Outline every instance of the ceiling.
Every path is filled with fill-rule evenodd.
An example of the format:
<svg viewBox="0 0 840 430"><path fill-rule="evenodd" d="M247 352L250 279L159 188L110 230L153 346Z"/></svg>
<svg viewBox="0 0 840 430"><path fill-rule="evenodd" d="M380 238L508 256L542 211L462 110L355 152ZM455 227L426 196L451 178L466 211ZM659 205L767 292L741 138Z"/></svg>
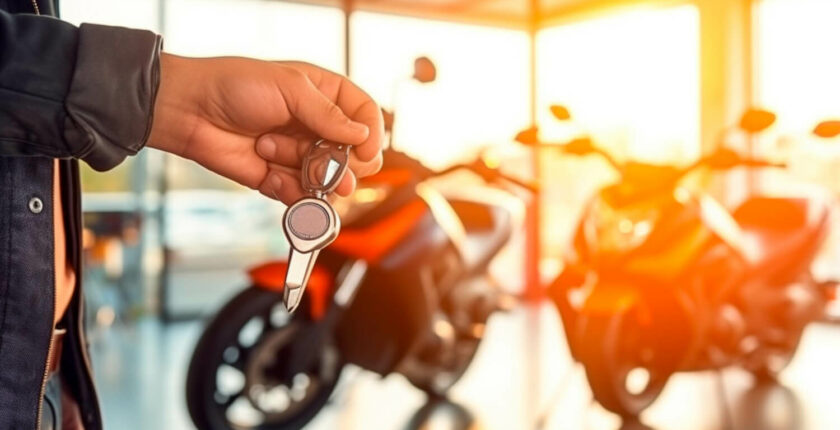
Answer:
<svg viewBox="0 0 840 430"><path fill-rule="evenodd" d="M576 7L585 2L593 3L593 0L348 0L352 6L354 10L360 10L384 13L389 13L435 19L449 20L518 28L528 28L532 20L531 8L533 3L537 5L541 17L554 16ZM332 6L342 8L345 0L290 0L296 2Z"/></svg>

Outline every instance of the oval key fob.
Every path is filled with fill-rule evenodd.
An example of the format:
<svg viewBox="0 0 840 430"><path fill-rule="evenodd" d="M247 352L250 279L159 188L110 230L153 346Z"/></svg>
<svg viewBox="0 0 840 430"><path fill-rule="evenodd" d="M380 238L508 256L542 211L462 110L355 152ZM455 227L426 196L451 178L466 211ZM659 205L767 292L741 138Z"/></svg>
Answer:
<svg viewBox="0 0 840 430"><path fill-rule="evenodd" d="M319 251L330 244L338 235L340 228L340 219L325 197L335 189L346 171L349 159L350 146L323 140L313 143L302 162L302 174L301 183L303 188L313 196L299 199L285 211L283 225L285 234L291 246L285 282L283 299L288 311L293 312L299 304Z"/></svg>

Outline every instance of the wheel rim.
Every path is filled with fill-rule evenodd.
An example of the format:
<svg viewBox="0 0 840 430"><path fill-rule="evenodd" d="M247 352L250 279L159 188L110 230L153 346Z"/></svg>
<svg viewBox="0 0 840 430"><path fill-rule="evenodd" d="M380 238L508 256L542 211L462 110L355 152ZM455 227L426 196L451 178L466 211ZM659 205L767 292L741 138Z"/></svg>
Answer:
<svg viewBox="0 0 840 430"><path fill-rule="evenodd" d="M317 360L300 372L293 374L284 374L284 366L295 351L291 346L299 332L305 328L308 322L292 318L278 302L261 314L255 315L244 324L233 338L220 340L226 342L211 371L210 407L234 429L248 429L280 426L295 419L299 413L315 401L320 392L335 383L340 365L336 348L329 344L323 353L315 356Z"/></svg>

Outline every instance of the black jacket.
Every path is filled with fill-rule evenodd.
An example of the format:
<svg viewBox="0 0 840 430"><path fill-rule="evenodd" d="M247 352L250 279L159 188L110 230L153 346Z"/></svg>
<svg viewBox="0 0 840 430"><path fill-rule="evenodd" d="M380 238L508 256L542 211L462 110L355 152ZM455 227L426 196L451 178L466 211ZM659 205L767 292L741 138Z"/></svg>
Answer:
<svg viewBox="0 0 840 430"><path fill-rule="evenodd" d="M159 78L160 37L150 32L95 25L74 26L49 16L36 16L34 0L0 0L0 429L35 429L40 408L52 325L55 296L52 194L53 158L61 158L62 197L66 215L68 254L81 280L80 247L81 218L77 159L81 159L97 170L108 170L141 149L148 137ZM62 371L81 407L86 430L101 429L100 413L92 380L82 322L81 284L79 284L64 321L68 331L62 356ZM40 15L56 15L53 0L37 0Z"/></svg>

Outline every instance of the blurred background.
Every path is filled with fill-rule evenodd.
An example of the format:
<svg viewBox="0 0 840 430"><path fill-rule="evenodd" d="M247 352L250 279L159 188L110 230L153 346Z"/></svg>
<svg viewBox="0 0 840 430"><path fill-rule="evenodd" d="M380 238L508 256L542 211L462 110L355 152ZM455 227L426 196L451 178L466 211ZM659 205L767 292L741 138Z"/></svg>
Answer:
<svg viewBox="0 0 840 430"><path fill-rule="evenodd" d="M89 22L148 29L163 34L165 51L186 56L240 55L265 59L306 61L348 75L391 112L395 112L391 145L435 170L486 155L484 164L539 185L539 193L519 199L523 210L513 232L488 269L504 293L520 299L511 311L491 315L476 357L445 399L425 395L397 371L382 377L358 365L345 370L332 397L307 424L310 428L612 429L616 428L699 429L823 429L840 427L840 411L834 405L840 393L840 331L832 322L838 306L826 303L826 315L811 319L792 361L771 384L758 384L738 366L716 365L674 375L660 396L640 415L642 424L607 411L593 395L584 368L571 356L561 318L543 289L566 269L570 245L588 204L600 187L622 180L617 171L595 157L573 157L547 147L586 135L617 160L685 167L725 145L742 153L788 166L754 173L741 169L699 180L706 192L731 210L756 190L805 196L816 190L831 205L840 188L840 138L819 137L812 133L818 122L840 118L839 1L829 0L253 0L61 0L61 16L74 24ZM281 227L284 206L207 172L194 163L148 149L107 173L83 170L86 261L85 280L95 373L107 427L125 429L193 429L184 394L190 357L207 322L229 300L252 283L247 269L265 262L285 259L289 249ZM825 240L807 264L820 283L840 274L840 225L831 214ZM750 106L776 114L773 123L756 134L734 129ZM433 82L412 78L417 57L430 58L437 70ZM538 146L518 144L513 138L528 127L538 127ZM461 188L475 181L456 175L439 188ZM561 119L548 108L560 104L572 118Z"/></svg>

